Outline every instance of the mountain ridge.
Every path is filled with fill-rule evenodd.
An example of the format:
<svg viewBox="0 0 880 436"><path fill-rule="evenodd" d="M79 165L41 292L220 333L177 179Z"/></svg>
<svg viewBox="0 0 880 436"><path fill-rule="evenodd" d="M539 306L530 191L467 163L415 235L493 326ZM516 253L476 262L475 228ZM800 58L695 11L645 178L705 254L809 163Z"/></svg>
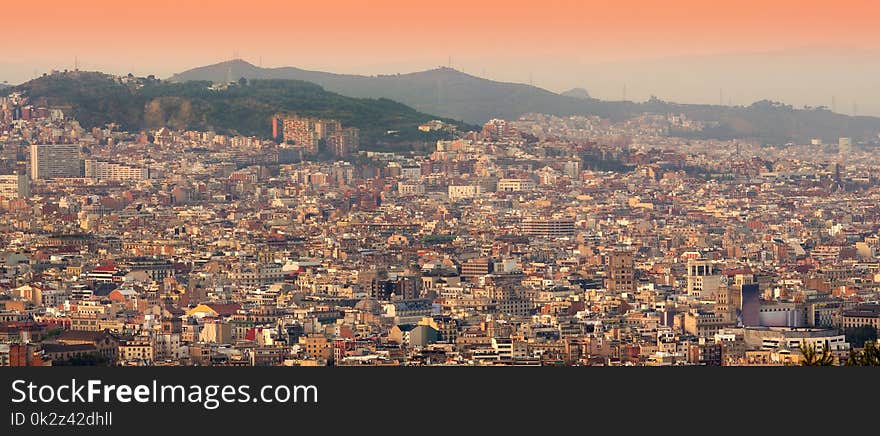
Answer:
<svg viewBox="0 0 880 436"><path fill-rule="evenodd" d="M300 80L315 83L330 91L355 98L386 98L403 103L419 111L479 125L491 118L515 119L524 113L535 112L559 116L582 115L595 115L619 121L644 113L681 113L694 120L720 123L719 127L700 133L697 137L721 139L738 138L759 140L768 143L805 142L815 137L834 142L839 137L852 137L857 140L876 140L880 127L880 117L852 117L832 112L823 107L806 109L799 109L767 100L747 106L726 106L703 104L681 104L652 99L645 102L609 101L558 94L530 85L493 81L444 67L419 72L385 75L365 76L305 70L294 67L261 68L242 60L233 60L196 68L171 76L169 81L208 80L219 82L241 78L278 78Z"/></svg>

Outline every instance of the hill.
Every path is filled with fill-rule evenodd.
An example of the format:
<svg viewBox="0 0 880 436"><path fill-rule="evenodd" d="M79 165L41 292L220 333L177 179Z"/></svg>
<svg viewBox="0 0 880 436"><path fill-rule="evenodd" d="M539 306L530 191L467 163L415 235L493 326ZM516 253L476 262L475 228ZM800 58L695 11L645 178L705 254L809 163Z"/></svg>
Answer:
<svg viewBox="0 0 880 436"><path fill-rule="evenodd" d="M327 91L312 83L289 80L253 80L230 86L225 89L210 89L211 82L171 83L148 79L134 79L127 83L105 74L96 72L68 72L43 76L16 87L34 100L52 106L65 108L86 128L114 122L131 131L165 126L183 129L213 130L224 133L269 137L271 133L270 121L273 114L280 112L337 119L345 125L361 128L362 143L366 146L412 141L432 141L437 139L437 133L429 134L417 130L419 124L437 117L419 112L402 104L386 99L362 99L347 97ZM473 128L451 120L444 120L464 128ZM392 135L387 134L390 129L400 132Z"/></svg>
<svg viewBox="0 0 880 436"><path fill-rule="evenodd" d="M575 88L564 92L560 93L560 95L576 98L585 99L590 99L591 97L587 90L580 88Z"/></svg>
<svg viewBox="0 0 880 436"><path fill-rule="evenodd" d="M493 81L469 75L450 68L440 68L416 73L372 76L346 75L304 70L292 67L260 68L239 59L197 68L172 76L169 81L208 80L218 82L237 79L241 77L261 79L294 79L315 83L330 91L357 98L386 98L401 102L420 111L473 123L482 123L491 118L514 119L525 113L534 112L564 116L580 114L601 116L619 121L643 113L679 113L696 120L718 122L718 126L692 136L723 139L732 137L755 139L770 143L801 142L818 137L831 142L842 136L876 140L880 127L880 117L851 117L831 112L824 108L795 109L790 106L766 101L747 106L719 106L670 103L655 99L640 103L625 101L603 101L584 97L583 93L562 95L529 85Z"/></svg>
<svg viewBox="0 0 880 436"><path fill-rule="evenodd" d="M215 82L224 82L241 78L302 80L315 83L330 91L353 97L364 98L388 98L403 103L420 111L480 124L492 118L513 119L524 113L532 112L551 113L578 113L583 109L598 111L602 109L580 99L562 96L537 87L512 83L497 82L477 77L446 67L420 72L405 74L370 76L349 75L311 71L292 67L260 68L241 60L233 60L182 72L167 79L172 82L184 82L194 80L207 80ZM610 107L605 114L611 115L616 111Z"/></svg>

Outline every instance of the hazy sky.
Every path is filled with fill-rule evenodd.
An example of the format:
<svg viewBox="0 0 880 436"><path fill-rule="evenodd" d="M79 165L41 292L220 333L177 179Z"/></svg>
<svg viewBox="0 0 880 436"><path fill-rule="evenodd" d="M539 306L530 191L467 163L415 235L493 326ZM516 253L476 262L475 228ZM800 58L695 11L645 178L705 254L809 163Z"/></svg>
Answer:
<svg viewBox="0 0 880 436"><path fill-rule="evenodd" d="M237 56L256 64L363 74L410 72L447 64L452 55L452 66L472 74L505 81L527 82L555 91L581 85L598 98L621 99L626 84L629 99L643 99L652 94L676 101L746 104L761 98L778 98L797 105L830 105L834 95L840 112L851 113L856 102L860 114L880 114L880 93L872 80L879 74L880 33L876 19L880 12L877 0L663 0L423 1L401 0L314 0L309 2L265 0L195 2L159 0L136 2L87 1L52 2L51 6L37 7L35 2L8 2L0 8L4 38L0 39L0 81L21 82L51 68L72 68L76 56L82 69L164 76Z"/></svg>

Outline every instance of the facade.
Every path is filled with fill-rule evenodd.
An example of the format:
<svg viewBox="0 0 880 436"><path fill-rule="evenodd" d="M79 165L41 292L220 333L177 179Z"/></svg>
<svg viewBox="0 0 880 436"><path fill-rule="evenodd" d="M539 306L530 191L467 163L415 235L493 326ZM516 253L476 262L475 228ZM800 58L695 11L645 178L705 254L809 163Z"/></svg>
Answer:
<svg viewBox="0 0 880 436"><path fill-rule="evenodd" d="M721 276L716 270L714 263L705 259L689 259L687 263L688 272L687 277L687 291L689 295L705 299L711 298L718 291L721 284Z"/></svg>
<svg viewBox="0 0 880 436"><path fill-rule="evenodd" d="M468 199L478 197L482 192L481 186L477 185L449 185L448 188L448 196L451 201L456 201L464 199Z"/></svg>
<svg viewBox="0 0 880 436"><path fill-rule="evenodd" d="M497 191L502 192L515 192L530 191L536 189L536 184L532 181L528 179L499 179L497 186Z"/></svg>
<svg viewBox="0 0 880 436"><path fill-rule="evenodd" d="M310 153L317 153L322 143L336 156L347 156L358 149L360 140L359 129L352 127L343 127L338 120L296 116L279 116L273 117L273 134L278 135L277 129L280 121L281 129L281 135L284 141L291 142L303 148Z"/></svg>
<svg viewBox="0 0 880 436"><path fill-rule="evenodd" d="M150 174L148 168L141 168L110 162L100 161L92 159L86 159L84 165L85 177L97 180L144 180L149 178Z"/></svg>
<svg viewBox="0 0 880 436"><path fill-rule="evenodd" d="M8 199L29 198L31 193L30 186L30 181L27 174L12 174L10 175L0 175L0 197Z"/></svg>
<svg viewBox="0 0 880 436"><path fill-rule="evenodd" d="M842 328L856 328L866 326L871 326L880 331L880 304L864 304L850 310L843 311L842 318Z"/></svg>
<svg viewBox="0 0 880 436"><path fill-rule="evenodd" d="M493 272L491 259L483 257L484 258L472 258L462 263L461 268L461 278L470 278L477 277L489 274Z"/></svg>
<svg viewBox="0 0 880 436"><path fill-rule="evenodd" d="M30 148L30 160L31 178L34 180L45 180L57 178L77 178L83 176L83 162L81 158L81 149L79 145L73 144L32 144Z"/></svg>
<svg viewBox="0 0 880 436"><path fill-rule="evenodd" d="M606 268L606 289L614 293L629 292L634 292L636 288L634 269L634 258L632 253L627 251L618 250L611 253L608 257Z"/></svg>
<svg viewBox="0 0 880 436"><path fill-rule="evenodd" d="M803 344L815 346L818 351L827 346L831 351L844 351L849 349L850 345L846 342L845 335L839 334L836 330L828 329L796 328L760 327L762 328L744 328L744 339L747 346L753 349L772 350L784 349L795 350Z"/></svg>
<svg viewBox="0 0 880 436"><path fill-rule="evenodd" d="M529 218L522 221L522 233L529 236L536 236L549 238L570 236L575 233L575 229L574 220L568 219L551 219Z"/></svg>
<svg viewBox="0 0 880 436"><path fill-rule="evenodd" d="M398 185L398 193L401 195L420 195L425 193L426 189L423 184L419 184L399 182Z"/></svg>

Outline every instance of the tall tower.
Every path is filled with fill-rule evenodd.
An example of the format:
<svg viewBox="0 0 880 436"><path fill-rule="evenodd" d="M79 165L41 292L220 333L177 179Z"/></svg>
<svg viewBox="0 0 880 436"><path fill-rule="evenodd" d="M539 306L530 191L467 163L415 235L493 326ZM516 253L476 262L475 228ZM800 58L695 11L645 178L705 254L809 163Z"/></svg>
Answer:
<svg viewBox="0 0 880 436"><path fill-rule="evenodd" d="M632 252L623 250L616 250L609 254L606 265L606 289L612 293L634 292L636 288L634 269L634 257Z"/></svg>

